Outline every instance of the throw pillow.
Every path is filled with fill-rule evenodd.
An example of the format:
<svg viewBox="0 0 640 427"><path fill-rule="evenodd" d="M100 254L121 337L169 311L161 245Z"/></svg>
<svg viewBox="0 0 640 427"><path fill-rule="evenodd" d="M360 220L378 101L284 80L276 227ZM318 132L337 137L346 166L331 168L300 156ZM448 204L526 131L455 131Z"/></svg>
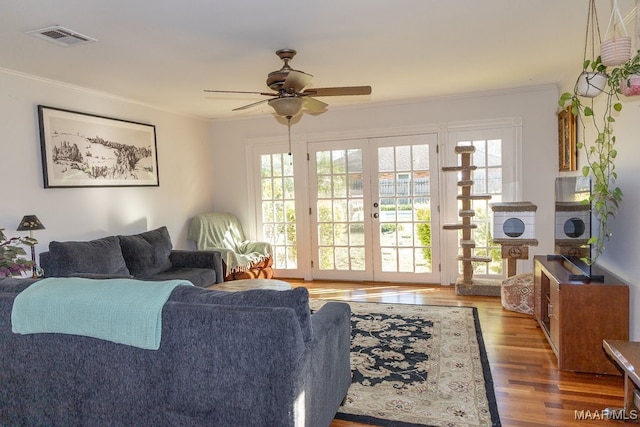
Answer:
<svg viewBox="0 0 640 427"><path fill-rule="evenodd" d="M49 253L51 264L55 265L55 275L61 277L66 277L81 273L88 274L115 275L129 275L130 273L126 265L120 246L119 240L115 235L103 238L85 242L71 241L64 242L52 241L49 245Z"/></svg>
<svg viewBox="0 0 640 427"><path fill-rule="evenodd" d="M165 226L157 229L135 235L118 236L124 259L131 274L136 277L149 277L172 268L172 266L169 256L172 250L172 245L168 230Z"/></svg>

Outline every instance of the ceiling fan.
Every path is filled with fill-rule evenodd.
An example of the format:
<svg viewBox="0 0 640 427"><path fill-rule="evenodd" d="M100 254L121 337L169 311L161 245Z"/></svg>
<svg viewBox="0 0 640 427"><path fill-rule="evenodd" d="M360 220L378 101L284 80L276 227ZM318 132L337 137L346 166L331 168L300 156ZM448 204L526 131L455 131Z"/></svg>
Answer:
<svg viewBox="0 0 640 427"><path fill-rule="evenodd" d="M267 86L274 92L233 91L225 90L205 90L205 92L255 94L270 97L270 99L266 99L233 109L235 111L251 108L267 102L275 111L277 115L285 118L290 122L291 118L301 113L303 108L310 113L320 113L326 111L327 104L313 97L360 95L371 95L371 86L332 87L324 88L307 88L313 76L304 72L290 68L289 61L297 54L296 50L290 49L281 49L275 52L284 63L281 69L269 73L266 82Z"/></svg>

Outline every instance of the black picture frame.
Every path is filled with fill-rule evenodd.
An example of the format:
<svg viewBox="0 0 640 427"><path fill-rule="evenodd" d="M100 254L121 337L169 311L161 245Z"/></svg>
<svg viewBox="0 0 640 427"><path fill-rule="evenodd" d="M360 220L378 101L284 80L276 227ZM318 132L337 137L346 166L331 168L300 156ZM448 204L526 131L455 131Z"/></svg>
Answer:
<svg viewBox="0 0 640 427"><path fill-rule="evenodd" d="M155 126L148 124L46 106L37 105L40 135L44 188L123 187L159 186L159 180Z"/></svg>

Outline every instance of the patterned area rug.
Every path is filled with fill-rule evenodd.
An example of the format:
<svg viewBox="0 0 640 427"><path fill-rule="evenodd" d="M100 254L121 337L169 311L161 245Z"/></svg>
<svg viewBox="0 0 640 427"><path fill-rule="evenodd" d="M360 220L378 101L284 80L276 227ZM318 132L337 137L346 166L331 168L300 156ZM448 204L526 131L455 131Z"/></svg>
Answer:
<svg viewBox="0 0 640 427"><path fill-rule="evenodd" d="M352 312L352 335L351 352L352 382L344 405L340 407L336 418L384 426L501 426L489 368L476 309L472 307L457 307L349 302ZM315 310L325 302L312 299L311 308Z"/></svg>

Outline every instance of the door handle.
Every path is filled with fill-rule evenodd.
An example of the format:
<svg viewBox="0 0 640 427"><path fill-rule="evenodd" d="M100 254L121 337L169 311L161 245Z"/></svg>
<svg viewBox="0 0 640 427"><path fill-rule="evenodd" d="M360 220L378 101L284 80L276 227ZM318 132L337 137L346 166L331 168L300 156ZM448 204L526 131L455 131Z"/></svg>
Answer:
<svg viewBox="0 0 640 427"><path fill-rule="evenodd" d="M379 216L379 215L377 212L372 214L373 218L378 218Z"/></svg>

